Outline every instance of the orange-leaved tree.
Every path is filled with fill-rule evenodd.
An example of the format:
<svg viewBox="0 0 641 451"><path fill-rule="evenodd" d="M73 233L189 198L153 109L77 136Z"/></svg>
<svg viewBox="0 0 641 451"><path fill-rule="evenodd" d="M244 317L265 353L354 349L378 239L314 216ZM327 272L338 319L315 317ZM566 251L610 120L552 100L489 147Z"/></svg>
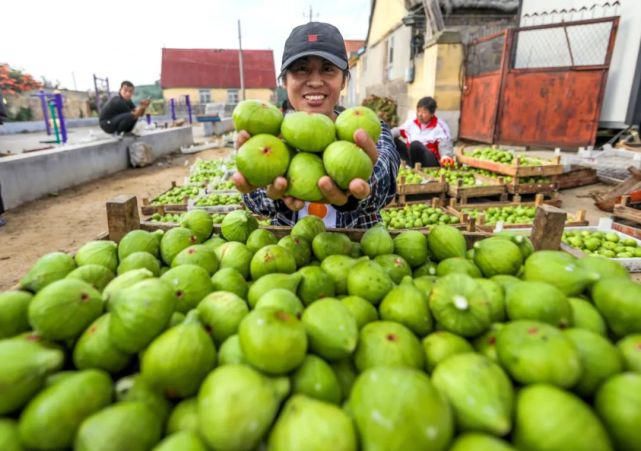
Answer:
<svg viewBox="0 0 641 451"><path fill-rule="evenodd" d="M41 83L34 79L31 75L16 69L11 68L8 64L0 65L0 90L4 94L10 95L41 88Z"/></svg>

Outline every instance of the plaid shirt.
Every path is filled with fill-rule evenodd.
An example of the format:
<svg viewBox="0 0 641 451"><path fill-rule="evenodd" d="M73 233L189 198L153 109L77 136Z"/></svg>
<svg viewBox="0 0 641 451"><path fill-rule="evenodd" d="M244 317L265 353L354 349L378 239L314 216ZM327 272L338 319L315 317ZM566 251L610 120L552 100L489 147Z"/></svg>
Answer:
<svg viewBox="0 0 641 451"><path fill-rule="evenodd" d="M340 206L333 206L336 210L336 228L369 228L381 221L380 212L394 197L396 192L396 181L400 160L390 129L385 123L381 122L382 131L376 146L379 153L378 158L369 181L371 192L370 196L354 204L354 208L345 212ZM243 196L244 201L248 208L257 214L270 217L273 225L292 226L298 221L298 213L288 209L282 200L275 200L268 198L264 189L259 189Z"/></svg>

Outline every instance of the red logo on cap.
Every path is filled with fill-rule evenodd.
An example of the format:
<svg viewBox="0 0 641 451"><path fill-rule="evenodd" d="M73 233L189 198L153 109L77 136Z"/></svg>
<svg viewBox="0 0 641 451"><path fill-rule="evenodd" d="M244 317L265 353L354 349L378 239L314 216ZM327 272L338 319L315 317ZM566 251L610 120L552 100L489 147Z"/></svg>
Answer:
<svg viewBox="0 0 641 451"><path fill-rule="evenodd" d="M318 35L316 34L309 34L307 37L308 42L317 42L318 38Z"/></svg>

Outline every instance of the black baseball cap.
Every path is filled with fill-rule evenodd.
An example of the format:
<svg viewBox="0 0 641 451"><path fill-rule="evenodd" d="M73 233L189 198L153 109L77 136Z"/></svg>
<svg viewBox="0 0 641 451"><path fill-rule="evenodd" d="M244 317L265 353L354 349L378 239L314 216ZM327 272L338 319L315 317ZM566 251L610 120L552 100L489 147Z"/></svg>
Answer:
<svg viewBox="0 0 641 451"><path fill-rule="evenodd" d="M344 40L338 28L328 23L316 22L310 22L303 25L298 26L293 29L286 41L282 59L281 71L284 71L291 63L300 58L307 56L317 56L326 59L343 71L348 68L348 61Z"/></svg>

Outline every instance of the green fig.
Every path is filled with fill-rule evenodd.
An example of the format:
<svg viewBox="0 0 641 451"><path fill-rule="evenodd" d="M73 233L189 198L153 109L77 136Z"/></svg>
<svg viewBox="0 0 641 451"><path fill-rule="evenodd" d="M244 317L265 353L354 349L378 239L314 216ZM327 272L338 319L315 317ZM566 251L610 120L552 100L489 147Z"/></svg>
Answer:
<svg viewBox="0 0 641 451"><path fill-rule="evenodd" d="M302 316L304 308L303 304L294 293L286 289L281 288L277 288L268 291L260 297L254 309L264 308L266 307L273 308L284 311L298 318Z"/></svg>
<svg viewBox="0 0 641 451"><path fill-rule="evenodd" d="M362 449L372 450L399 451L445 450L453 435L453 426L452 415L447 403L423 372L412 368L400 367L378 367L369 369L360 374L353 386L349 399L348 408L356 424L359 433Z"/></svg>
<svg viewBox="0 0 641 451"><path fill-rule="evenodd" d="M374 306L363 298L356 296L347 296L341 299L341 302L345 305L356 320L357 326L359 330L368 323L379 320L378 312Z"/></svg>
<svg viewBox="0 0 641 451"><path fill-rule="evenodd" d="M424 368L424 354L419 341L413 333L406 327L396 322L384 321L376 321L368 324L361 329L359 336L358 345L354 354L354 359L356 366L361 373L370 367L384 366L406 366L420 369Z"/></svg>
<svg viewBox="0 0 641 451"><path fill-rule="evenodd" d="M212 276L211 280L214 291L224 291L231 292L243 299L246 299L248 291L248 284L240 272L233 268L228 267L220 269Z"/></svg>
<svg viewBox="0 0 641 451"><path fill-rule="evenodd" d="M309 397L334 404L339 404L342 398L341 388L337 377L329 364L319 357L310 354L305 359L301 365L295 372L292 377L292 392L302 394Z"/></svg>
<svg viewBox="0 0 641 451"><path fill-rule="evenodd" d="M524 384L547 383L564 388L569 388L575 385L579 380L583 371L579 352L573 342L558 329L545 323L526 320L510 322L497 333L496 348L499 362L515 381Z"/></svg>
<svg viewBox="0 0 641 451"><path fill-rule="evenodd" d="M363 298L377 306L385 296L393 287L393 282L389 276L380 265L372 261L362 261L354 265L349 272L347 276L347 291L349 295L355 295Z"/></svg>
<svg viewBox="0 0 641 451"><path fill-rule="evenodd" d="M141 375L150 385L163 393L169 398L185 398L196 394L201 383L215 365L216 361L216 351L214 345L201 324L197 311L192 311L187 316L184 322L166 331L155 339L145 351L141 361Z"/></svg>
<svg viewBox="0 0 641 451"><path fill-rule="evenodd" d="M474 279L464 274L454 273L438 279L433 288L429 300L430 309L437 322L446 330L465 337L471 337L479 335L489 328L491 321L491 315L490 304L484 291Z"/></svg>
<svg viewBox="0 0 641 451"><path fill-rule="evenodd" d="M109 405L112 399L112 382L107 374L99 370L92 369L77 372L44 389L35 397L29 403L21 413L19 424L20 441L28 448L39 449L46 449L67 448L71 447L79 427L84 420Z"/></svg>
<svg viewBox="0 0 641 451"><path fill-rule="evenodd" d="M639 425L641 421L641 375L637 373L624 373L612 377L603 383L597 392L594 403L595 409L613 441L617 449L635 451L641 450L639 439Z"/></svg>
<svg viewBox="0 0 641 451"><path fill-rule="evenodd" d="M460 430L469 431L484 431L500 436L507 434L511 428L511 419L514 394L510 380L503 370L489 359L474 353L462 353L449 357L438 364L432 374L432 381L435 387L444 393L453 409L456 422Z"/></svg>
<svg viewBox="0 0 641 451"><path fill-rule="evenodd" d="M413 285L412 280L410 276L406 276L400 285L389 291L379 306L380 315L382 320L387 321L395 321L406 326L415 334L420 337L427 335L432 328L432 319L428 307L428 302L427 297Z"/></svg>
<svg viewBox="0 0 641 451"><path fill-rule="evenodd" d="M198 416L200 433L207 445L213 449L238 450L251 450L256 448L276 417L281 402L288 394L290 388L288 378L269 378L247 366L231 364L220 367L210 373L201 386L198 396Z"/></svg>
<svg viewBox="0 0 641 451"><path fill-rule="evenodd" d="M443 330L441 331L436 331L426 336L422 341L423 348L425 353L426 368L429 373L433 372L437 365L441 362L456 354L469 353L475 351L466 339L454 334Z"/></svg>
<svg viewBox="0 0 641 451"><path fill-rule="evenodd" d="M623 360L619 350L616 346L609 342L606 338L587 330L581 329L569 329L562 332L570 339L577 349L583 370L581 375L577 383L573 388L578 394L585 397L593 395L601 384L610 377L623 371Z"/></svg>
<svg viewBox="0 0 641 451"><path fill-rule="evenodd" d="M261 296L272 289L279 288L287 289L293 293L296 293L299 285L301 283L302 277L299 273L290 274L272 273L262 277L253 283L249 288L247 300L251 308L254 308Z"/></svg>
<svg viewBox="0 0 641 451"><path fill-rule="evenodd" d="M272 308L260 308L252 311L244 317L240 324L238 333L243 354L248 362L253 366L267 373L277 375L286 373L298 367L304 360L307 350L307 338L303 324L294 316L286 312Z"/></svg>
<svg viewBox="0 0 641 451"><path fill-rule="evenodd" d="M365 255L369 256L371 258L381 255L392 254L394 251L394 242L391 236L387 230L382 224L379 224L367 230L363 235L360 241L361 246Z"/></svg>
<svg viewBox="0 0 641 451"><path fill-rule="evenodd" d="M269 437L268 450L291 451L298 451L304 449L308 451L325 451L329 445L333 451L357 451L357 435L351 418L342 410L336 406L300 395L294 395L287 401L272 430Z"/></svg>
<svg viewBox="0 0 641 451"><path fill-rule="evenodd" d="M307 266L299 269L298 274L302 277L296 293L300 299L306 306L319 299L327 297L333 297L335 294L335 286L334 279L320 267L314 266Z"/></svg>
<svg viewBox="0 0 641 451"><path fill-rule="evenodd" d="M105 408L86 419L81 425L76 436L74 444L74 450L79 451L138 450L148 450L161 440L162 432L162 425L155 414L148 406L141 402L120 402Z"/></svg>
<svg viewBox="0 0 641 451"><path fill-rule="evenodd" d="M220 346L228 337L237 333L239 325L242 320L248 313L249 309L245 301L231 292L218 291L209 294L198 304L197 309L201 321L210 334L216 345Z"/></svg>
<svg viewBox="0 0 641 451"><path fill-rule="evenodd" d="M350 356L355 349L358 339L358 326L354 317L343 303L333 298L325 298L317 301L308 306L302 317L302 322L309 340L310 349L325 359L337 360Z"/></svg>
<svg viewBox="0 0 641 451"><path fill-rule="evenodd" d="M517 397L513 442L516 449L539 450L608 451L612 450L609 438L602 424L587 404L572 394L550 385L542 384L537 384L526 387L520 391Z"/></svg>

